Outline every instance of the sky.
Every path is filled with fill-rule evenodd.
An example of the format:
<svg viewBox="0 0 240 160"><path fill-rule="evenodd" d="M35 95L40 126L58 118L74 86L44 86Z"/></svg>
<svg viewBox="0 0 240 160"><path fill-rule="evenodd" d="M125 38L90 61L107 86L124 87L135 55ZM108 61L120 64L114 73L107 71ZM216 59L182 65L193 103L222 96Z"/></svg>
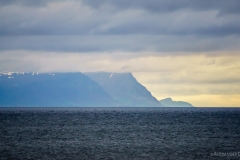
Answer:
<svg viewBox="0 0 240 160"><path fill-rule="evenodd" d="M95 71L118 72L132 72L135 78L142 84L159 100L168 97L178 101L186 101L198 107L240 107L240 0L234 0L151 0L50 0L0 0L0 72L7 71L30 72L78 72Z"/></svg>

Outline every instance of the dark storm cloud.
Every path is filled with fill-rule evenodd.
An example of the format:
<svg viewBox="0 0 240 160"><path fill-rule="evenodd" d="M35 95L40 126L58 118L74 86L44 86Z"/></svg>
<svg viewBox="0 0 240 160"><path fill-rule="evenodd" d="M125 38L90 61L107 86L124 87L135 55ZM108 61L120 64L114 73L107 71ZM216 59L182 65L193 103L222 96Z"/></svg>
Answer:
<svg viewBox="0 0 240 160"><path fill-rule="evenodd" d="M58 0L50 0L52 1L46 0L1 0L0 3L1 6L17 5L18 5L30 7L45 7L49 2L53 2Z"/></svg>
<svg viewBox="0 0 240 160"><path fill-rule="evenodd" d="M191 32L193 33L201 35L216 36L223 36L234 35L238 35L239 37L240 33L240 24L238 23L234 23L236 24L226 24L221 26L215 25L210 26L196 30L197 31Z"/></svg>
<svg viewBox="0 0 240 160"><path fill-rule="evenodd" d="M231 1L223 0L169 0L130 0L132 1L126 0L84 0L80 1L71 0L77 3L85 2L84 3L86 4L93 7L98 8L104 5L111 5L120 10L124 9L139 8L149 11L154 12L170 12L178 10L186 9L199 10L217 10L222 14L240 14L240 1L238 0L229 0ZM63 1L65 0L50 0L52 1L44 0L20 0L22 1L16 0L1 0L0 3L1 6L10 5L20 5L32 7L41 7L45 6L49 3Z"/></svg>
<svg viewBox="0 0 240 160"><path fill-rule="evenodd" d="M166 27L160 28L162 27L152 26L148 24L140 23L138 23L125 25L121 25L114 27L113 27L106 31L99 33L100 34L105 34L109 35L114 34L122 35L127 34L141 34L160 35L170 35L185 36L190 35L205 36L222 37L220 36L240 35L240 22L236 22L232 24L221 24L223 25L212 24L208 26L202 27L190 28L188 29L184 28L180 28L171 30Z"/></svg>
<svg viewBox="0 0 240 160"><path fill-rule="evenodd" d="M3 0L3 1L1 0L0 3L1 6L5 6L16 5L24 6L33 7L45 7L47 3L46 3L43 1L39 1L35 0L31 1L23 0L24 1L11 0L7 1L9 0Z"/></svg>
<svg viewBox="0 0 240 160"><path fill-rule="evenodd" d="M132 1L126 0L83 0L85 3L93 7L100 7L100 6L108 4L113 6L119 9L140 8L148 11L155 12L170 12L178 10L186 9L199 10L217 10L222 14L240 14L240 1L238 0L229 0L231 1L223 0L172 0L130 0Z"/></svg>
<svg viewBox="0 0 240 160"><path fill-rule="evenodd" d="M98 53L107 52L112 52L117 51L126 52L130 51L137 52L145 51L168 52L173 55L184 54L181 52L185 52L185 54L193 54L193 52L223 51L231 50L235 51L240 49L239 43L240 39L238 37L234 37L224 38L226 37L210 38L210 37L206 40L204 37L200 38L193 36L168 36L138 35L94 35L90 36L87 35L83 36L0 36L0 51L9 50L31 50L35 51L39 50L44 51L71 52L100 52ZM166 54L164 53L158 53L161 54Z"/></svg>

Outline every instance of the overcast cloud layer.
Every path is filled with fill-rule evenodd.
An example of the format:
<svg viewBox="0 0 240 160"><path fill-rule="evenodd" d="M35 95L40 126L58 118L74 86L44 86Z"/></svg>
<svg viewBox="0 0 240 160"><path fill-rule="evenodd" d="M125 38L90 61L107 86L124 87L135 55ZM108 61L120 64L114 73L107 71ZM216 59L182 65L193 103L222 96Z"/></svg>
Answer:
<svg viewBox="0 0 240 160"><path fill-rule="evenodd" d="M86 52L105 51L109 52L116 51L158 51L171 52L173 51L190 52L226 50L239 50L240 20L240 1L236 0L227 1L225 0L177 0L179 1L171 0L166 1L160 0L134 0L130 1L122 0L84 0L80 1L70 0L66 1L10 0L2 0L0 3L0 50L32 50L61 51Z"/></svg>
<svg viewBox="0 0 240 160"><path fill-rule="evenodd" d="M61 72L76 71L98 71L121 72L132 72L139 82L146 86L155 97L159 99L171 97L175 100L185 100L196 106L240 106L240 23L240 0L129 0L33 0L0 0L0 72L5 71Z"/></svg>

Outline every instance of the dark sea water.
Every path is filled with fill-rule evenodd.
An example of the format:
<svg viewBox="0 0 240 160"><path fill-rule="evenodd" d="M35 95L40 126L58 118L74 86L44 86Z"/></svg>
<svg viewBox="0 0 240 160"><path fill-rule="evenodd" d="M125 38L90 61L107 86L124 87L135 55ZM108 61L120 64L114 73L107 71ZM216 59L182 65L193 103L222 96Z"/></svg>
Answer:
<svg viewBox="0 0 240 160"><path fill-rule="evenodd" d="M210 159L240 159L240 109L200 108L0 108L0 159L67 159L71 160L78 159L144 159L149 160L153 159L168 160L178 160L197 159L201 160Z"/></svg>

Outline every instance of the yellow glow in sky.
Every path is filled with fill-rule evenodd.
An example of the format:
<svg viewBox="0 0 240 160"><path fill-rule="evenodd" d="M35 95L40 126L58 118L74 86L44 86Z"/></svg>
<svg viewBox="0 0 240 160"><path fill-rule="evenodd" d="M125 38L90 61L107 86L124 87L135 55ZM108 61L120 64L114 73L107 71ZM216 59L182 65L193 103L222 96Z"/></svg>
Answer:
<svg viewBox="0 0 240 160"><path fill-rule="evenodd" d="M1 63L0 66L3 71L23 71L46 72L66 72L71 71L75 72L94 71L119 72L132 72L135 78L151 92L153 96L159 100L165 98L170 97L174 100L179 101L186 101L195 106L204 107L213 106L233 107L240 106L240 58L239 53L233 53L229 54L224 52L217 54L214 53L208 54L213 56L206 56L207 54L202 53L191 55L181 53L179 57L177 53L170 56L164 56L156 53L126 53L122 54L116 53L103 53L99 54L95 53L68 53L40 52L31 53L26 51L12 51L8 52L2 53L1 61L6 61L8 65Z"/></svg>

